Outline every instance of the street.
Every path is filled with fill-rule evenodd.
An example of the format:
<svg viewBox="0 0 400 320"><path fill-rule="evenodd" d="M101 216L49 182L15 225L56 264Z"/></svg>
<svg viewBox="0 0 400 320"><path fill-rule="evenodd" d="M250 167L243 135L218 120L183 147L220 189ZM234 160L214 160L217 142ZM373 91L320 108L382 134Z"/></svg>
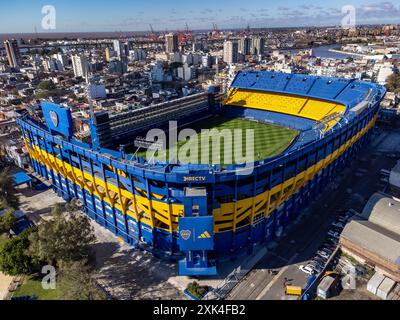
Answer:
<svg viewBox="0 0 400 320"><path fill-rule="evenodd" d="M272 252L268 252L258 263L254 269L230 292L226 299L231 300L277 300L296 299L296 297L286 296L285 291L284 278L288 279L287 283L295 286L306 287L308 276L299 269L299 265L304 265L313 258L317 249L324 241L332 223L341 211L351 209L361 211L368 198L375 192L382 189L380 170L393 168L396 161L384 155L394 151L400 140L399 132L392 132L384 132L374 137L371 143L359 154L358 158L354 159L351 166L345 169L331 185L304 211L303 216L297 225L293 225L279 241L277 246ZM268 268L275 270L279 273L274 276L267 273Z"/></svg>

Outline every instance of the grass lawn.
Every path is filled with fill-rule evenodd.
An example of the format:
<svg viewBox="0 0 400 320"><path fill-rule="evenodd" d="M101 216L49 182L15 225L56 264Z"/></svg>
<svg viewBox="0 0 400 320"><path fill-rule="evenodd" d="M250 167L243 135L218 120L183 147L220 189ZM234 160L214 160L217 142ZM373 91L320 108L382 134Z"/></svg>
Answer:
<svg viewBox="0 0 400 320"><path fill-rule="evenodd" d="M66 290L68 290L68 286L66 280L61 279L57 278L56 289L52 290L46 290L42 288L42 277L38 274L27 277L24 282L16 291L13 295L13 297L30 296L36 296L38 300L66 300ZM106 300L107 298L103 292L99 289L95 289L96 291L96 300Z"/></svg>
<svg viewBox="0 0 400 320"><path fill-rule="evenodd" d="M42 287L41 279L36 276L31 276L26 278L24 282L16 291L13 295L13 297L28 296L36 296L38 300L61 300L63 295L59 285L55 290L44 290Z"/></svg>
<svg viewBox="0 0 400 320"><path fill-rule="evenodd" d="M4 243L8 241L8 239L6 235L7 234L1 233L0 234L0 249Z"/></svg>
<svg viewBox="0 0 400 320"><path fill-rule="evenodd" d="M252 144L254 152L254 160L257 161L266 159L277 155L285 151L298 135L297 131L292 129L238 118L229 118L218 116L213 117L197 122L185 127L196 131L199 144L199 153L197 157L190 154L191 158L188 162L197 164L203 163L201 154L208 151L202 149L200 136L201 130L212 129L222 130L227 129L231 130L232 144L232 161L225 161L224 156L224 139L221 138L220 157L216 164L226 165L235 163L234 150L234 145L238 143L233 138L233 129L243 129L242 136L242 154L246 155L246 143ZM254 130L254 141L246 141L246 129ZM209 162L206 164L214 164L212 160L212 139L210 139L208 156ZM182 146L186 145L187 141L180 141L177 143L178 153ZM161 153L157 153L155 159L161 159L165 154ZM146 151L138 153L138 157L146 157ZM166 150L167 159L169 159L169 151ZM178 159L182 162L182 159Z"/></svg>

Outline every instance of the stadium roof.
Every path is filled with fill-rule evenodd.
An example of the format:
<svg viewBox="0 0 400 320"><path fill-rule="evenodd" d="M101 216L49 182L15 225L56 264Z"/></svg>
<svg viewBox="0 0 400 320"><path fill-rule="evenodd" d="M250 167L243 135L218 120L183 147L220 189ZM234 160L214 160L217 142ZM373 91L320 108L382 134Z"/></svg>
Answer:
<svg viewBox="0 0 400 320"><path fill-rule="evenodd" d="M348 240L366 250L378 255L388 261L400 266L400 235L387 230L369 221L354 220L347 224L342 233L341 237Z"/></svg>
<svg viewBox="0 0 400 320"><path fill-rule="evenodd" d="M365 206L363 211L361 217L373 223L397 234L400 235L400 202L393 199L383 194L379 193L375 193L369 200Z"/></svg>

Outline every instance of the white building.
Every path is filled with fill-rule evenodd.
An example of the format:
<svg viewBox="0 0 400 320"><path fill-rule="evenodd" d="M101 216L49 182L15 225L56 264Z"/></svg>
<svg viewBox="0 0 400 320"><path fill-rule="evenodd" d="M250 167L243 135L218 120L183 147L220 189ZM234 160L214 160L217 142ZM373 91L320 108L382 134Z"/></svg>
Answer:
<svg viewBox="0 0 400 320"><path fill-rule="evenodd" d="M192 66L187 65L189 64L184 64L183 67L178 68L178 77L186 81L189 81L197 77L197 71L196 67Z"/></svg>
<svg viewBox="0 0 400 320"><path fill-rule="evenodd" d="M223 58L224 62L229 64L234 63L236 63L238 58L238 44L237 42L229 41L225 41L224 44Z"/></svg>
<svg viewBox="0 0 400 320"><path fill-rule="evenodd" d="M380 84L385 85L386 83L387 78L394 73L394 69L392 64L390 63L384 63L380 68L377 77L377 82Z"/></svg>
<svg viewBox="0 0 400 320"><path fill-rule="evenodd" d="M132 60L137 61L141 61L146 60L146 51L142 49L135 49L137 50L133 50L129 51L131 61Z"/></svg>
<svg viewBox="0 0 400 320"><path fill-rule="evenodd" d="M45 59L43 62L43 66L46 72L49 72L64 71L64 67L61 61L53 58L49 58L51 59Z"/></svg>
<svg viewBox="0 0 400 320"><path fill-rule="evenodd" d="M85 56L83 54L81 55L73 55L72 58L72 63L75 77L81 77L86 78L88 74L88 62Z"/></svg>
<svg viewBox="0 0 400 320"><path fill-rule="evenodd" d="M202 56L202 66L205 68L211 68L212 64L212 58L209 54Z"/></svg>
<svg viewBox="0 0 400 320"><path fill-rule="evenodd" d="M57 53L59 54L55 54L54 53L53 58L59 61L62 65L64 67L68 65L68 60L67 56L61 53Z"/></svg>

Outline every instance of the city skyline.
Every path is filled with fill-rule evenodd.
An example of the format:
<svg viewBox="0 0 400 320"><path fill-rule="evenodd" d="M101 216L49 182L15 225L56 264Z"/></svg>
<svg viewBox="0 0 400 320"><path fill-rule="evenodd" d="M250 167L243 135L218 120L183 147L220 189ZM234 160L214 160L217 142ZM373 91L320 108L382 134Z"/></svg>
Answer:
<svg viewBox="0 0 400 320"><path fill-rule="evenodd" d="M54 0L50 3L36 0L28 2L19 0L12 1L6 0L0 4L1 17L0 22L0 33L65 32L103 32L126 31L150 31L150 23L156 31L177 30L184 30L187 24L191 30L210 29L215 24L221 29L245 28L248 24L253 28L296 27L332 25L340 25L346 13L342 13L342 8L347 5L352 5L356 10L356 24L371 24L400 23L400 1L353 1L339 0L332 4L327 4L322 1L315 1L303 0L299 1L289 0L280 1L279 4L257 0L245 5L239 0L213 2L209 0L202 1L200 5L176 0L166 3L159 0L144 2L121 0L114 1L111 6L109 2L88 0L83 3L73 0L67 2L58 0ZM56 10L56 29L49 30L43 29L42 22L43 17L42 8L47 5L52 5Z"/></svg>

